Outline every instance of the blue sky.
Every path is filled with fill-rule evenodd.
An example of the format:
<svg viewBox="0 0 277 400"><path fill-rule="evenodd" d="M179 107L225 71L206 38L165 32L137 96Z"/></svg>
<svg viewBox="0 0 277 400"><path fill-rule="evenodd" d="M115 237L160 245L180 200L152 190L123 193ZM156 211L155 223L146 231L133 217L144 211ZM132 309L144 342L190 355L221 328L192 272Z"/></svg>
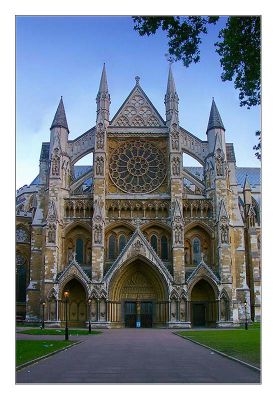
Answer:
<svg viewBox="0 0 277 400"><path fill-rule="evenodd" d="M167 51L167 36L162 32L150 37L141 37L133 29L133 20L129 17L47 17L16 17L16 164L17 188L30 183L38 173L41 143L49 140L50 128L61 94L63 98L70 132L70 139L74 139L96 124L96 98L103 64L105 61L111 100L111 117L115 114L135 84L135 75L141 76L140 84L161 115L165 116L164 99L167 84L168 66L165 55ZM212 99L214 97L226 129L226 141L234 143L237 165L251 167L260 166L251 147L256 144L255 131L260 129L260 107L255 107L249 110L239 107L238 93L234 88L232 82L222 82L220 78L221 71L219 56L215 53L214 46L219 28L225 24L222 17L220 23L209 28L209 33L203 40L201 48L201 62L185 68L180 61L172 66L179 99L179 114L181 126L200 138L206 141L206 131ZM91 158L87 157L80 164L88 163ZM189 165L197 165L192 161L188 160Z"/></svg>

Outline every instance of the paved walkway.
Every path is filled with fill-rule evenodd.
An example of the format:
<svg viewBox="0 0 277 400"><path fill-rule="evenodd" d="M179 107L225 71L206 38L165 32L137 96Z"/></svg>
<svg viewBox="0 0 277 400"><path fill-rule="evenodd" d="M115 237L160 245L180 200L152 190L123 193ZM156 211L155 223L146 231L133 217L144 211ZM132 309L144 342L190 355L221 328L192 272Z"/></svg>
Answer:
<svg viewBox="0 0 277 400"><path fill-rule="evenodd" d="M242 383L260 383L260 373L233 360L231 360L173 334L169 329L113 329L111 330L103 330L103 334L82 337L80 344L69 349L58 353L37 363L27 367L17 372L17 383L150 383Z"/></svg>

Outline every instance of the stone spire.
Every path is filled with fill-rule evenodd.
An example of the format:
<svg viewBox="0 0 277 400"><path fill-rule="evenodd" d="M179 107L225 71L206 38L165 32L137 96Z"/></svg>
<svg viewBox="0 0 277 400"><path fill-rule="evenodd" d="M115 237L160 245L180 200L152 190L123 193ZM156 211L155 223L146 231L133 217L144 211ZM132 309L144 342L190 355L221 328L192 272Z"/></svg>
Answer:
<svg viewBox="0 0 277 400"><path fill-rule="evenodd" d="M66 116L63 102L62 95L55 115L50 129L52 130L53 128L58 127L62 127L68 130L69 132Z"/></svg>
<svg viewBox="0 0 277 400"><path fill-rule="evenodd" d="M106 72L105 64L105 62L103 66L102 73L100 83L98 94L98 95L104 93L108 93L108 88Z"/></svg>
<svg viewBox="0 0 277 400"><path fill-rule="evenodd" d="M212 129L213 129L217 128L222 129L225 131L225 129L220 115L213 97L212 103L209 120L207 130L207 132Z"/></svg>
<svg viewBox="0 0 277 400"><path fill-rule="evenodd" d="M96 100L97 106L97 120L101 119L102 118L107 121L109 121L109 116L110 96L108 90L107 78L106 73L105 63L104 63L100 82L99 89Z"/></svg>
<svg viewBox="0 0 277 400"><path fill-rule="evenodd" d="M246 173L243 189L244 200L245 204L250 205L252 204L251 190L251 186L249 182L249 180L247 175Z"/></svg>
<svg viewBox="0 0 277 400"><path fill-rule="evenodd" d="M179 101L178 94L177 94L174 80L172 72L171 66L170 64L169 70L167 87L167 91L165 96L166 116L166 120L167 122L173 118L171 117L175 117L176 121L177 124L178 120L178 105Z"/></svg>

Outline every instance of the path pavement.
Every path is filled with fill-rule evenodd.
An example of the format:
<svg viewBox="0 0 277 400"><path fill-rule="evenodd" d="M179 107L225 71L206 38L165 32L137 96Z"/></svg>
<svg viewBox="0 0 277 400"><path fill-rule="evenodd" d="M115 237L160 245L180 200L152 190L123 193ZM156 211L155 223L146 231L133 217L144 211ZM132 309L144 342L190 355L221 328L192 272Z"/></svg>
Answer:
<svg viewBox="0 0 277 400"><path fill-rule="evenodd" d="M82 337L81 342L69 349L42 360L17 372L16 383L23 383L150 383L208 383L212 384L219 383L260 383L260 373L235 361L228 359L209 350L173 334L169 329L113 329L111 330L103 330L103 334Z"/></svg>

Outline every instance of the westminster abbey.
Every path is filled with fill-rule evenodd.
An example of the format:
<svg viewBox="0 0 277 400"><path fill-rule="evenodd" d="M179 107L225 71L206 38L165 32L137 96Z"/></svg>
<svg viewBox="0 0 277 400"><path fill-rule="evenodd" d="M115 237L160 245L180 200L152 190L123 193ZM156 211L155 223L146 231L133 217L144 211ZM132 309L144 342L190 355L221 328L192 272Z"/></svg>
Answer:
<svg viewBox="0 0 277 400"><path fill-rule="evenodd" d="M49 142L42 143L39 164L39 174L29 186L25 185L16 192L16 319L39 324L43 317L47 326L63 327L65 319L65 291L67 295L68 319L71 326L87 326L90 320L92 328L142 328L161 327L165 328L218 327L237 326L247 320L259 321L261 312L260 229L260 168L237 168L233 142L229 143L221 117L214 99L207 120L206 140L202 141L180 125L178 113L179 102L171 67L169 71L165 102L165 119L158 112L142 88L139 77L135 77L135 85L116 114L110 119L110 97L104 64L97 99L96 125L75 139L71 139L62 97L51 125ZM193 167L183 165L184 153L196 159L201 166ZM92 165L82 166L74 165L86 155L92 153Z"/></svg>

